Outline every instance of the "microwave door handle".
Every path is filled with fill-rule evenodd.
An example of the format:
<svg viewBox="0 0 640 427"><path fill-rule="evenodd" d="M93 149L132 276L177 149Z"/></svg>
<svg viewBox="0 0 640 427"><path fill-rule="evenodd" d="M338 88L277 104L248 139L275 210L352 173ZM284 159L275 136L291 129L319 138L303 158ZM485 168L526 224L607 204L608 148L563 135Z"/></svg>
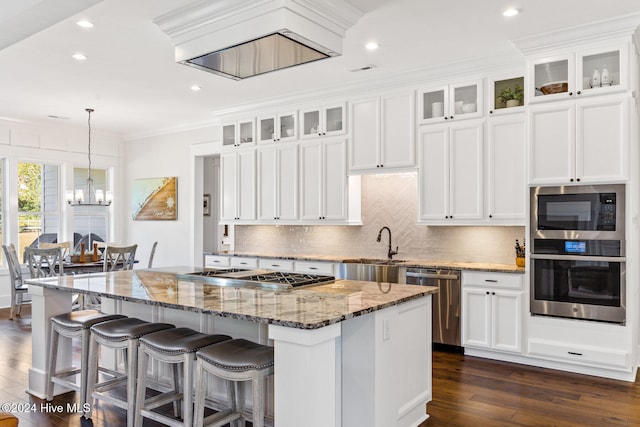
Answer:
<svg viewBox="0 0 640 427"><path fill-rule="evenodd" d="M531 259L552 260L580 261L589 261L612 262L626 262L626 257L618 257L596 256L567 255L543 254L531 254L530 257Z"/></svg>

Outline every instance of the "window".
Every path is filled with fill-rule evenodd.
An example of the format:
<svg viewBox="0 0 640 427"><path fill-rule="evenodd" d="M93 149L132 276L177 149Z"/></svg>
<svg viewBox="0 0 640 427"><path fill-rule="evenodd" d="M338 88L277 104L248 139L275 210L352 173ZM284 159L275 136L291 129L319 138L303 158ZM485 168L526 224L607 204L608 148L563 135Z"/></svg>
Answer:
<svg viewBox="0 0 640 427"><path fill-rule="evenodd" d="M85 243L85 250L90 251L94 241L100 242L107 241L108 231L108 219L109 209L105 207L87 206L73 206L73 228L74 232L73 251L80 251L81 247L81 242ZM95 189L107 190L107 171L103 169L95 169L91 168L91 175ZM74 188L79 189L84 189L86 184L88 173L87 169L79 168L74 168Z"/></svg>
<svg viewBox="0 0 640 427"><path fill-rule="evenodd" d="M56 242L59 226L59 166L39 163L18 162L18 229L19 235L18 254L24 253L24 249L35 242Z"/></svg>

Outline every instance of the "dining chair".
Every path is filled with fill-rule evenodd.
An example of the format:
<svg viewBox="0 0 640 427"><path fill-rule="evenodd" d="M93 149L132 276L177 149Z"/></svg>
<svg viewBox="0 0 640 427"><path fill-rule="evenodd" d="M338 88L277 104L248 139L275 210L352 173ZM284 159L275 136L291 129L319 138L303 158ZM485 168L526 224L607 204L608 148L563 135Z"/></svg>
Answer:
<svg viewBox="0 0 640 427"><path fill-rule="evenodd" d="M63 259L64 260L69 254L71 250L71 242L69 241L64 241L66 242L52 243L41 243L40 246L41 249L59 248L63 250L61 255Z"/></svg>
<svg viewBox="0 0 640 427"><path fill-rule="evenodd" d="M116 270L129 270L133 269L137 247L137 244L127 246L113 246L107 245L104 254L104 258L103 271L106 272Z"/></svg>
<svg viewBox="0 0 640 427"><path fill-rule="evenodd" d="M148 268L152 268L153 261L156 249L158 243L159 242L155 241L152 246L151 252L149 257Z"/></svg>
<svg viewBox="0 0 640 427"><path fill-rule="evenodd" d="M35 248L27 247L25 250L27 264L30 270L31 278L54 277L64 274L62 252L62 248L58 247L52 248Z"/></svg>
<svg viewBox="0 0 640 427"><path fill-rule="evenodd" d="M28 287L23 283L21 267L17 253L13 244L2 245L3 250L10 273L11 285L11 302L10 315L9 319L13 320L14 315L20 315L22 305L30 304L30 301L25 302L23 296L27 293Z"/></svg>

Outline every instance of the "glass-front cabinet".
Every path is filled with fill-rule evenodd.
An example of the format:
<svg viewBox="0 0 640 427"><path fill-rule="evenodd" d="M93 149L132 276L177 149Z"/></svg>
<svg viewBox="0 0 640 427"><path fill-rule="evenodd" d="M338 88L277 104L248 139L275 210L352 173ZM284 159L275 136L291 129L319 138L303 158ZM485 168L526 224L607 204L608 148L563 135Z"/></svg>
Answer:
<svg viewBox="0 0 640 427"><path fill-rule="evenodd" d="M258 123L259 143L282 142L297 140L297 115L295 111L290 113L283 113L259 118Z"/></svg>
<svg viewBox="0 0 640 427"><path fill-rule="evenodd" d="M308 109L300 111L301 127L301 138L308 138L319 137L343 134L346 130L345 125L345 115L346 109L344 103L316 108Z"/></svg>
<svg viewBox="0 0 640 427"><path fill-rule="evenodd" d="M477 81L468 82L424 89L419 91L419 101L420 105L419 120L420 124L425 124L462 119L482 117L482 80Z"/></svg>
<svg viewBox="0 0 640 427"><path fill-rule="evenodd" d="M249 119L229 122L222 125L222 143L224 148L233 147L247 146L255 144L255 133L254 118Z"/></svg>
<svg viewBox="0 0 640 427"><path fill-rule="evenodd" d="M508 113L512 113L524 110L525 98L525 88L524 77L521 73L520 75L510 75L489 80L488 88L489 110L489 114L493 116Z"/></svg>
<svg viewBox="0 0 640 427"><path fill-rule="evenodd" d="M623 47L611 50L603 49L594 49L534 60L529 62L529 72L530 78L527 92L530 102L536 102L582 96L597 95L626 90L628 77L627 72L628 68L627 49Z"/></svg>

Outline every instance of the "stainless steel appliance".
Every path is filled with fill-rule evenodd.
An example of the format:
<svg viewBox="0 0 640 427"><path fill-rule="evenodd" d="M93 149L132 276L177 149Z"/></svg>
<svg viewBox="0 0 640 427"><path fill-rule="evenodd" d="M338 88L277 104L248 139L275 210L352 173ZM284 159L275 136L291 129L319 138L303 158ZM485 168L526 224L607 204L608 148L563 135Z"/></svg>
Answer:
<svg viewBox="0 0 640 427"><path fill-rule="evenodd" d="M428 268L407 268L406 277L406 283L425 286L437 286L440 292L433 294L432 305L432 341L435 343L445 344L453 346L461 346L461 274L460 270Z"/></svg>
<svg viewBox="0 0 640 427"><path fill-rule="evenodd" d="M531 256L531 287L530 312L535 315L543 315L619 323L624 324L626 320L626 272L624 216L625 206L625 185L603 185L599 186L544 187L531 188Z"/></svg>
<svg viewBox="0 0 640 427"><path fill-rule="evenodd" d="M244 270L233 268L228 269L210 269L177 275L178 279L197 280L207 282L223 286L256 286L279 289L288 289L321 284L333 283L336 279L332 276L307 274L305 273L295 273L266 270Z"/></svg>

